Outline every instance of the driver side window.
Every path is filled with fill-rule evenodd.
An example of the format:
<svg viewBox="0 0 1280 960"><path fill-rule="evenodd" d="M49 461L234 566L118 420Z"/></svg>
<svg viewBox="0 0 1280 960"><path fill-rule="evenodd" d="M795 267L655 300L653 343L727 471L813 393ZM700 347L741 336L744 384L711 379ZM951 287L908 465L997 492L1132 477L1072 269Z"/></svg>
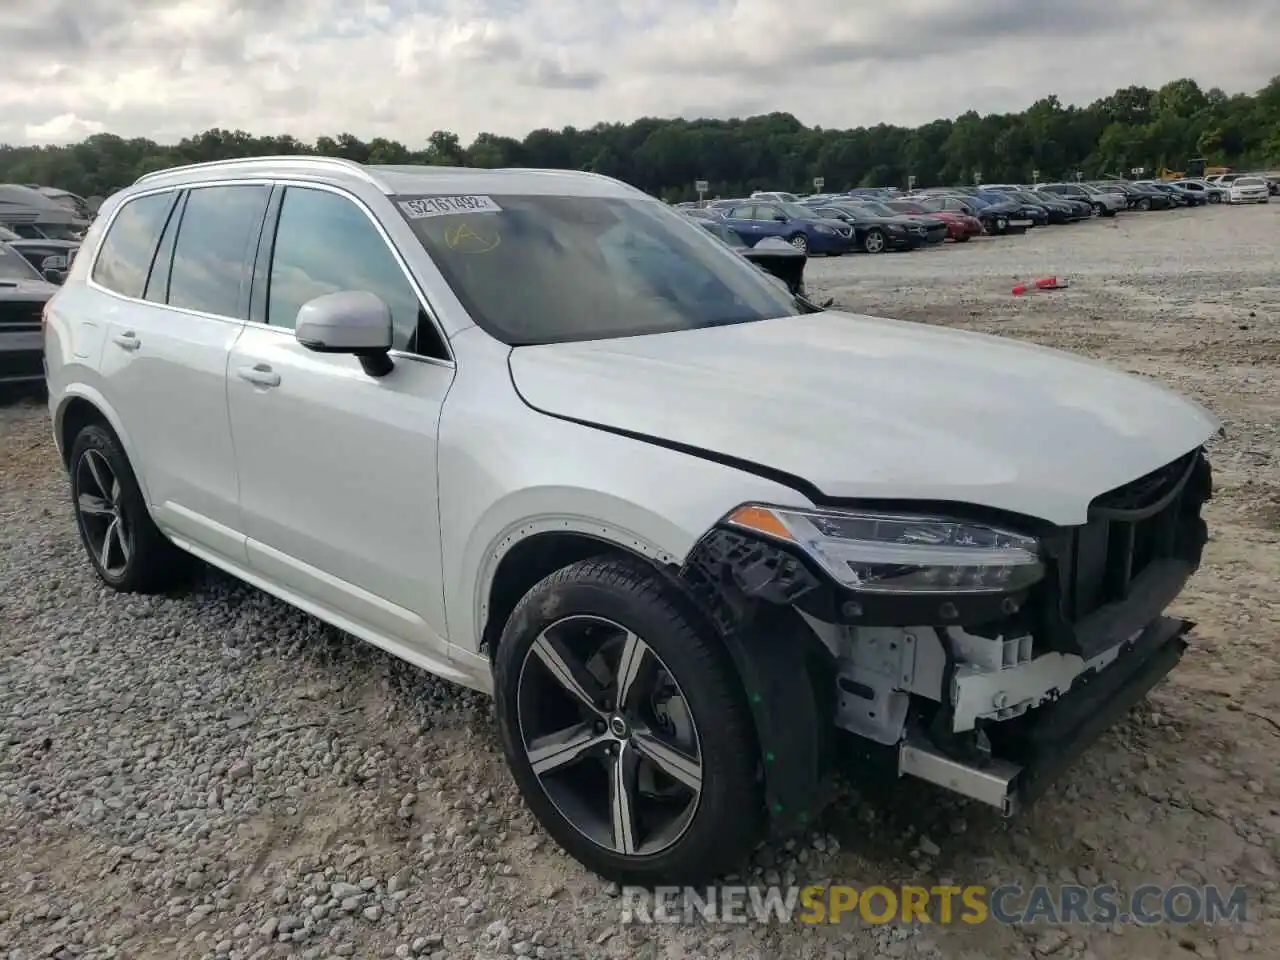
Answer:
<svg viewBox="0 0 1280 960"><path fill-rule="evenodd" d="M434 326L422 307L417 294L386 242L369 217L350 199L328 191L288 186L282 199L273 247L268 286L266 323L293 329L300 306L317 297L344 290L361 290L375 293L389 305L393 320L393 348L435 357L445 357Z"/></svg>

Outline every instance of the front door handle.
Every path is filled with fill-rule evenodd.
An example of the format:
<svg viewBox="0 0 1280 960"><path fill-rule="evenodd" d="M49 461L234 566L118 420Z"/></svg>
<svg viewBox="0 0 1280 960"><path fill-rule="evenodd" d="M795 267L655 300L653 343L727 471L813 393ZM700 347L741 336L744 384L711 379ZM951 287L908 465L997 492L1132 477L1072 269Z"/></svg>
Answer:
<svg viewBox="0 0 1280 960"><path fill-rule="evenodd" d="M130 352L135 351L141 347L141 341L133 331L127 331L112 338L113 342L120 347Z"/></svg>
<svg viewBox="0 0 1280 960"><path fill-rule="evenodd" d="M272 370L271 366L265 363L260 363L253 366L240 367L237 372L239 377L257 386L266 388L279 386L281 380L280 375Z"/></svg>

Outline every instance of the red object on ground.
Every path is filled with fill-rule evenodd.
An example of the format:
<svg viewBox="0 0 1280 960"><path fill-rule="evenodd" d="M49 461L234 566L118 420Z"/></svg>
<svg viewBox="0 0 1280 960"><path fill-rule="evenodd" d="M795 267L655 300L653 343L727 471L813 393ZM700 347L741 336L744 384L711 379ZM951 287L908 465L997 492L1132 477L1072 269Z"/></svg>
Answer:
<svg viewBox="0 0 1280 960"><path fill-rule="evenodd" d="M1023 294L1027 292L1028 288L1025 284L1019 284L1013 287L1012 292L1014 296Z"/></svg>

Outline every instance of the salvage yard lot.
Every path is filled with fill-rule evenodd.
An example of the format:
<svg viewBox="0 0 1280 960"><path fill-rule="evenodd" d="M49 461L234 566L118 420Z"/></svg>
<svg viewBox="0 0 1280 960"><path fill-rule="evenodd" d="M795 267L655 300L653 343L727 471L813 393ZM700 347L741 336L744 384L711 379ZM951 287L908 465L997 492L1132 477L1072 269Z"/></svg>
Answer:
<svg viewBox="0 0 1280 960"><path fill-rule="evenodd" d="M1013 822L919 786L861 795L850 789L803 843L761 850L752 882L882 884L1181 883L1249 886L1250 921L1225 927L1016 929L998 928L618 927L619 901L546 840L522 808L498 750L487 700L417 672L251 589L212 573L188 593L161 598L119 597L98 584L80 550L43 407L30 399L0 402L0 923L0 955L156 958L293 956L779 957L1027 957L1034 948L1067 958L1275 955L1280 930L1280 460L1280 210L1274 205L1129 215L901 255L810 260L809 291L856 311L1007 335L1085 354L1164 381L1208 404L1228 425L1214 449L1217 483L1206 562L1175 610L1199 624L1184 663L1137 712L1080 761L1041 804ZM1013 284L1056 273L1070 288L1012 297Z"/></svg>

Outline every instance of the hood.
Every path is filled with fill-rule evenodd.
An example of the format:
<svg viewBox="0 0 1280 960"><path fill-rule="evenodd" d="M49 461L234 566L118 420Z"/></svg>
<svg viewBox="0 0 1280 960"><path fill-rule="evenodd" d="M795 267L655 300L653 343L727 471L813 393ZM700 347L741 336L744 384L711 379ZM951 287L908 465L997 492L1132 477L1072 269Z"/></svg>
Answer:
<svg viewBox="0 0 1280 960"><path fill-rule="evenodd" d="M60 287L43 280L34 279L10 280L0 279L0 301L20 301L29 302L33 301L42 302L46 301L59 291Z"/></svg>
<svg viewBox="0 0 1280 960"><path fill-rule="evenodd" d="M527 403L537 410L762 465L801 478L828 497L951 501L1003 509L1061 524L1083 524L1091 500L1192 450L1212 436L1220 425L1204 408L1162 387L1094 362L1018 341L927 325L832 312L657 335L513 348L509 362L514 385Z"/></svg>

